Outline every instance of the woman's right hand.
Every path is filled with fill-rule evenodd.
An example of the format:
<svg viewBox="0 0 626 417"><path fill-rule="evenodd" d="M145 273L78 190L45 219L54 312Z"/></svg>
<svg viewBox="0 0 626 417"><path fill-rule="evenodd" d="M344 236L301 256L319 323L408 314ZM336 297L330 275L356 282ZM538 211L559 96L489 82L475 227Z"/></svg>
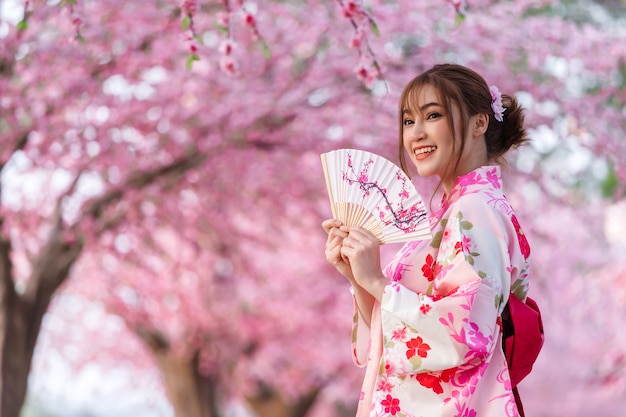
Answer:
<svg viewBox="0 0 626 417"><path fill-rule="evenodd" d="M350 280L353 280L352 270L346 258L344 259L341 254L341 248L343 243L343 239L348 236L348 232L340 229L342 222L335 219L327 219L322 222L322 226L324 230L328 235L325 250L326 260L331 264L343 275Z"/></svg>

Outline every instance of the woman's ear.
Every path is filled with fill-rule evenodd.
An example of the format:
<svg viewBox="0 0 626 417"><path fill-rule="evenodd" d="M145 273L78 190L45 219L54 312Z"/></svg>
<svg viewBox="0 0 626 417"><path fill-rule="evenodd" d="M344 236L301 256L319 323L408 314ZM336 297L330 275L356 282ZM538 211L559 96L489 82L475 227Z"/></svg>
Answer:
<svg viewBox="0 0 626 417"><path fill-rule="evenodd" d="M474 136L480 136L485 134L487 130L489 123L489 117L487 113L480 113L474 116L473 127L472 131Z"/></svg>

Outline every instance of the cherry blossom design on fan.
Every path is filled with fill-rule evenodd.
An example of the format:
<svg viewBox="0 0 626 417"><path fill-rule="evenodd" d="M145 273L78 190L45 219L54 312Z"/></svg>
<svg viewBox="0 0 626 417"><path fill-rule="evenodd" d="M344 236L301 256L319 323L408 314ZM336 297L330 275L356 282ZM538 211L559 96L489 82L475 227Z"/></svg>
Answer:
<svg viewBox="0 0 626 417"><path fill-rule="evenodd" d="M423 201L406 174L397 166L381 156L365 151L353 149L339 149L321 155L333 216L347 225L363 227L371 232L383 243L400 242L430 238L430 231L428 223L428 214Z"/></svg>
<svg viewBox="0 0 626 417"><path fill-rule="evenodd" d="M352 185L358 185L363 192L363 198L368 197L372 191L380 193L385 203L376 207L380 220L386 225L393 225L401 230L410 232L414 227L425 219L427 213L423 208L413 205L407 208L405 206L405 202L410 196L407 183L411 184L409 179L398 167L396 171L396 179L400 181L401 189L398 194L399 200L394 202L390 201L387 188L380 185L378 180L370 180L369 175L369 169L374 162L372 157L364 163L358 173L355 170L352 155L348 153L348 165L349 171L343 172L342 179Z"/></svg>

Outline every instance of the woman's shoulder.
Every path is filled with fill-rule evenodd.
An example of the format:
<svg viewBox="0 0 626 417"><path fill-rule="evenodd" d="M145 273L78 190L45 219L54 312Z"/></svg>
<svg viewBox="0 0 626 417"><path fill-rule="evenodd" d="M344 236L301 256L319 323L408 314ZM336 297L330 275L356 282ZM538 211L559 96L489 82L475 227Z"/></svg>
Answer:
<svg viewBox="0 0 626 417"><path fill-rule="evenodd" d="M514 229L515 215L512 207L501 189L490 187L475 188L470 192L465 193L455 200L448 208L441 219L446 219L444 225L452 219L462 222L460 225L469 229L476 227L485 231L489 230L493 233L499 236L507 235Z"/></svg>
<svg viewBox="0 0 626 417"><path fill-rule="evenodd" d="M446 214L448 219L454 218L459 220L460 228L470 233L475 233L479 230L490 234L505 241L510 250L518 245L526 260L531 252L527 239L511 205L501 189L486 188L478 192L465 194L452 205Z"/></svg>
<svg viewBox="0 0 626 417"><path fill-rule="evenodd" d="M456 211L476 211L486 215L490 213L497 215L503 215L508 218L513 214L513 210L508 200L501 189L492 187L477 187L469 191L461 194L448 208L447 212Z"/></svg>

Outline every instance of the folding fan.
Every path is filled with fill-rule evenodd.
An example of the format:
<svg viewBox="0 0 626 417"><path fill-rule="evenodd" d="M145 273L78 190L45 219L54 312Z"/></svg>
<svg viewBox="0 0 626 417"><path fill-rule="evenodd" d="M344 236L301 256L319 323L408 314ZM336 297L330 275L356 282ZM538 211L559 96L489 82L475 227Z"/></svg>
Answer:
<svg viewBox="0 0 626 417"><path fill-rule="evenodd" d="M390 161L378 155L366 151L353 149L340 149L321 154L322 163L331 205L333 218L341 220L345 225L363 227L378 238L381 244L426 239L431 237L427 212L423 201L406 174L397 166Z"/></svg>

